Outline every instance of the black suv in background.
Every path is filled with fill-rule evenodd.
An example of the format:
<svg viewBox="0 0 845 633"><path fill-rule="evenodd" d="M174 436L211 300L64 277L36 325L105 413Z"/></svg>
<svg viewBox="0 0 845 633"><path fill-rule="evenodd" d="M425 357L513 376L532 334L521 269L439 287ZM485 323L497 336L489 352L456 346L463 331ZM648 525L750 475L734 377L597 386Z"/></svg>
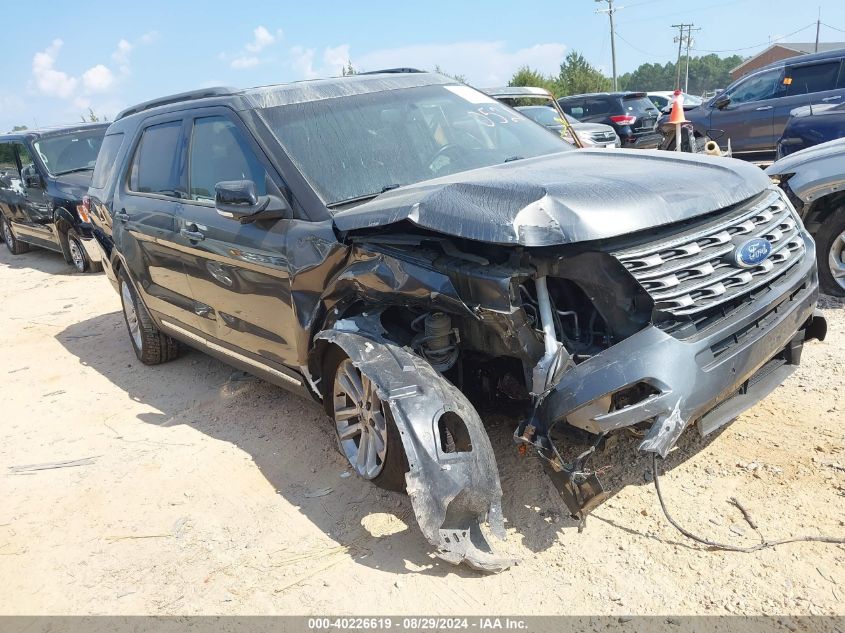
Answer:
<svg viewBox="0 0 845 633"><path fill-rule="evenodd" d="M100 270L100 251L95 245L83 199L88 189L102 140L108 124L83 124L39 130L27 130L0 136L0 221L3 240L11 253L16 255L26 252L31 245L60 252L79 272L95 272Z"/></svg>
<svg viewBox="0 0 845 633"><path fill-rule="evenodd" d="M243 90L212 89L168 97L125 110L107 130L89 193L109 278L120 294L129 340L140 361L152 365L175 358L183 342L284 387L321 401L336 431L338 447L356 473L386 488L408 491L421 530L443 559L490 571L510 564L492 551L479 522L503 538L502 493L492 446L473 403L520 406L513 439L537 451L570 512L581 519L607 496L582 458L567 464L550 438L552 426L567 424L598 435L634 426L645 435L639 448L665 456L690 423L705 435L729 421L775 388L797 366L803 342L824 335L824 319L813 315L818 290L813 245L784 194L752 164L683 154L577 149L491 97L441 75L407 71L375 73Z"/></svg>
<svg viewBox="0 0 845 633"><path fill-rule="evenodd" d="M621 142L622 148L655 149L660 146L663 136L656 126L660 113L657 108L644 92L616 92L614 93L595 93L569 96L560 98L558 102L565 113L581 122L606 124L614 128Z"/></svg>
<svg viewBox="0 0 845 633"><path fill-rule="evenodd" d="M735 81L722 92L697 108L685 111L687 119L692 122L697 137L709 136L718 142L724 151L730 140L733 157L756 161L770 161L775 159L777 143L781 136L793 110L812 104L845 104L845 48L822 53L797 56L773 63ZM708 130L718 130L719 134L708 134Z"/></svg>

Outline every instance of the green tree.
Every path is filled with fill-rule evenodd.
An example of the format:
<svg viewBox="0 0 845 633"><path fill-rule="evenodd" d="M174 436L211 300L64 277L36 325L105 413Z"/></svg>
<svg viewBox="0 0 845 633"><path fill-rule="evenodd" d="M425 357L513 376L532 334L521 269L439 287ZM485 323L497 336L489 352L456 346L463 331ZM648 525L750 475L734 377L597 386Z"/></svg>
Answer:
<svg viewBox="0 0 845 633"><path fill-rule="evenodd" d="M29 128L25 125L15 125L12 129L11 131L13 132L26 130Z"/></svg>
<svg viewBox="0 0 845 633"><path fill-rule="evenodd" d="M555 96L564 96L583 93L607 91L611 89L611 80L586 60L583 55L574 50L569 52L561 64L558 76L555 80Z"/></svg>
<svg viewBox="0 0 845 633"><path fill-rule="evenodd" d="M515 87L539 87L547 89L554 94L556 88L555 83L552 78L544 75L538 71L527 66L523 66L515 73L508 83L508 86Z"/></svg>
<svg viewBox="0 0 845 633"><path fill-rule="evenodd" d="M719 88L725 88L731 81L730 70L740 64L744 59L738 55L722 58L715 54L709 54L704 56L690 58L688 92L692 94L699 94ZM675 88L676 72L676 62L668 62L662 65L658 63L643 64L632 72L623 74L620 78L620 89L648 91L670 90ZM686 64L686 60L681 61L681 82L683 86Z"/></svg>
<svg viewBox="0 0 845 633"><path fill-rule="evenodd" d="M90 106L87 114L82 114L81 119L83 123L92 122L107 122L108 118L104 116L97 115Z"/></svg>

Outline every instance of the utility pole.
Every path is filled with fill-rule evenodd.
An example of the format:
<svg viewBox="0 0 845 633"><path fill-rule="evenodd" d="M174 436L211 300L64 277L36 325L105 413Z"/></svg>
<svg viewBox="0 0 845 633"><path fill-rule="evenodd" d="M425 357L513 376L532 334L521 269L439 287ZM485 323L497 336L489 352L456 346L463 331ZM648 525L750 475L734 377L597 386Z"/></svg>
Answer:
<svg viewBox="0 0 845 633"><path fill-rule="evenodd" d="M607 2L609 8L605 9L598 9L596 13L606 13L609 15L610 27L610 34L612 58L613 90L618 91L616 61L615 42L614 13L622 8L614 8L613 4L614 0L594 0L597 2Z"/></svg>
<svg viewBox="0 0 845 633"><path fill-rule="evenodd" d="M819 39L820 25L820 6L818 9L818 14L817 25L815 43L815 48L814 52L818 52Z"/></svg>
<svg viewBox="0 0 845 633"><path fill-rule="evenodd" d="M685 23L672 25L672 28L679 28L679 35L675 37L674 41L678 42L678 54L676 66L676 82L675 86L676 90L680 90L680 68L683 45L686 40L687 46L687 63L688 65L689 49L689 41L690 37L688 28L690 30L695 24L686 24ZM687 34L685 36L685 30L687 30Z"/></svg>
<svg viewBox="0 0 845 633"><path fill-rule="evenodd" d="M688 25L687 29L686 46L686 66L685 73L684 92L688 94L689 67L690 53L690 48L694 40L691 35L691 31L700 31L700 28L691 28L695 25Z"/></svg>

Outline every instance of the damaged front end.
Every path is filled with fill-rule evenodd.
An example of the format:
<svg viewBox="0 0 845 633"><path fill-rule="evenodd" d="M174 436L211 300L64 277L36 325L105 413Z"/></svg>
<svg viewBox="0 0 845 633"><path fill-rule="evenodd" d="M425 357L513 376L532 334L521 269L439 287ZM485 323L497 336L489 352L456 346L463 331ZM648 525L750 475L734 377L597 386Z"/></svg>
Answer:
<svg viewBox="0 0 845 633"><path fill-rule="evenodd" d="M639 449L665 456L688 426L695 423L703 436L729 422L780 384L799 363L803 342L824 336L824 320L813 313L818 293L812 243L785 198L769 189L725 211L615 239L557 246L496 246L425 231L406 225L351 234L351 253L326 282L321 304L326 315L317 342L336 345L375 382L380 397L388 403L408 458L407 486L420 527L442 559L488 571L503 569L511 562L494 553L481 528L486 522L492 535L503 536L500 486L492 447L473 403L496 407L504 403L521 412L513 437L521 452L533 447L572 517L581 521L608 496L588 461L604 436L628 428L643 438ZM554 428L565 423L595 435L597 444L567 463L551 439ZM766 239L772 246L770 260L744 267L736 263L736 252L748 239Z"/></svg>

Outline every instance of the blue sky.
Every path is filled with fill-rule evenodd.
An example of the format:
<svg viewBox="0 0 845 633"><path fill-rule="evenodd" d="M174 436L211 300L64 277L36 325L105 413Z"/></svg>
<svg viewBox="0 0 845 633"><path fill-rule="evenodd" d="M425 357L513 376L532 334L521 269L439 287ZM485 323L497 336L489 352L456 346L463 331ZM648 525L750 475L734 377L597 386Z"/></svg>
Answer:
<svg viewBox="0 0 845 633"><path fill-rule="evenodd" d="M609 73L611 60L607 17L595 11L606 4L587 0L535 0L529 3L495 0L480 2L426 0L422 2L264 2L260 0L191 3L159 0L91 2L75 2L14 3L4 2L4 49L0 79L0 133L17 124L42 126L76 121L89 106L110 118L123 107L162 95L212 85L244 87L338 74L347 58L364 70L395 66L435 67L466 75L471 84L485 86L503 83L524 63L552 73L568 50L576 49ZM790 0L696 0L617 0L617 53L619 73L631 70L643 62L666 62L678 53L671 24L690 21L703 30L696 34L696 49L751 54L765 48L769 40L781 38L815 22L819 8L823 24L821 41L845 41L845 0L829 0L801 3ZM795 42L814 41L815 25L783 39Z"/></svg>

